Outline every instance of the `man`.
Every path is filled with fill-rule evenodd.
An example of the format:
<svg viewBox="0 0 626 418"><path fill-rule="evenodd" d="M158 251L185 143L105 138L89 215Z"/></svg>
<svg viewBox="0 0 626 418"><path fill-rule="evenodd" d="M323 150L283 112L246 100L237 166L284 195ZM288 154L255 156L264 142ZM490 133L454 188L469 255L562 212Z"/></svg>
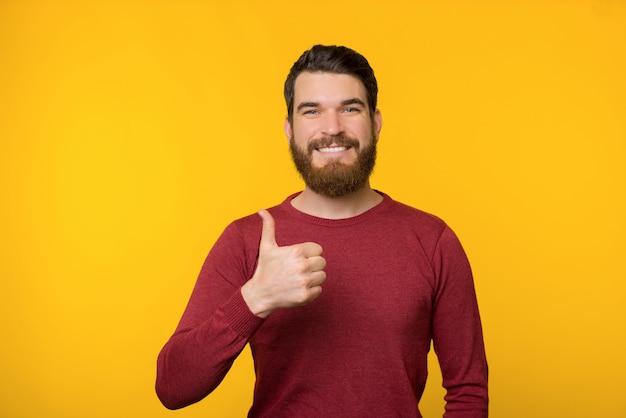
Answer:
<svg viewBox="0 0 626 418"><path fill-rule="evenodd" d="M302 192L289 197L281 204L229 224L208 255L179 326L158 357L156 389L166 408L180 408L202 399L217 387L240 352L250 343L257 377L250 417L421 417L418 406L427 379L427 357L432 339L441 367L446 394L446 417L487 417L487 369L480 320L470 267L459 241L442 220L397 202L370 187L369 177L373 169L383 118L376 106L378 84L366 59L349 48L317 45L305 52L293 66L284 86L288 112L284 127L296 167L307 184Z"/></svg>

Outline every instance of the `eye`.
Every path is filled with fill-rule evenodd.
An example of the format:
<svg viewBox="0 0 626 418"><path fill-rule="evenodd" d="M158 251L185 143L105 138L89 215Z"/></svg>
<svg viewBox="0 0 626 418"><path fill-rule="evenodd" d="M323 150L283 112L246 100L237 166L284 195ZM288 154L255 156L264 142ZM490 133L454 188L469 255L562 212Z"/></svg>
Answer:
<svg viewBox="0 0 626 418"><path fill-rule="evenodd" d="M319 113L319 111L315 109L308 109L310 110L306 110L302 113L305 115L315 115Z"/></svg>
<svg viewBox="0 0 626 418"><path fill-rule="evenodd" d="M360 109L356 107L348 107L343 110L345 114L346 113L356 113L360 111Z"/></svg>

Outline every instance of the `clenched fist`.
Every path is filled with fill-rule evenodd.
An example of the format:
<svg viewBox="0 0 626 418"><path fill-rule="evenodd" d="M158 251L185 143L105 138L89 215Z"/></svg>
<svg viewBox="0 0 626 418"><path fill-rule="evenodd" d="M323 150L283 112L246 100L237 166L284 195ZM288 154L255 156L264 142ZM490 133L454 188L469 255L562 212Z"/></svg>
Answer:
<svg viewBox="0 0 626 418"><path fill-rule="evenodd" d="M308 242L282 247L278 246L275 239L275 222L270 213L262 209L259 213L263 221L263 225L259 249L259 258L257 267L253 276L241 289L242 295L252 313L264 318L278 308L286 308L304 305L312 301L319 296L322 291L321 284L326 280L325 268L326 262L322 255L322 247L316 243Z"/></svg>

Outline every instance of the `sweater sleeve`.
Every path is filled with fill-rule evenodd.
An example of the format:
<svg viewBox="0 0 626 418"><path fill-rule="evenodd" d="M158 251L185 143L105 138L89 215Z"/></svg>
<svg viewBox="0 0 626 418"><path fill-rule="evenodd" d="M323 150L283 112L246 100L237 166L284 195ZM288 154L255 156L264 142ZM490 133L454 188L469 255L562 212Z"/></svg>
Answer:
<svg viewBox="0 0 626 418"><path fill-rule="evenodd" d="M157 365L156 392L162 403L169 409L178 409L199 401L208 395L220 384L236 358L263 321L249 310L241 294L241 287L250 276L256 260L256 254L246 254L245 243L236 227L231 224L217 241L207 257L200 273L186 309L177 328L158 356Z"/></svg>
<svg viewBox="0 0 626 418"><path fill-rule="evenodd" d="M481 323L471 269L463 248L451 229L446 227L439 239L434 255L433 262L437 278L437 291L434 302L433 321L433 343L441 368L446 402L444 418L484 418L488 416L488 394L487 389L488 371L484 347Z"/></svg>

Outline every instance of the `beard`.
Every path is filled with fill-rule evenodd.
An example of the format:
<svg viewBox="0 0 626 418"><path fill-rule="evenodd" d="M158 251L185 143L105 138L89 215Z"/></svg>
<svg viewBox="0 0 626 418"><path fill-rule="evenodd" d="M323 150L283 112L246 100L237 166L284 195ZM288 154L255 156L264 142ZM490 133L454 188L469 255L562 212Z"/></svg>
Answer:
<svg viewBox="0 0 626 418"><path fill-rule="evenodd" d="M374 169L376 157L376 138L372 135L370 141L361 148L357 140L342 136L326 137L310 142L305 150L296 145L293 136L289 141L292 158L297 169L308 188L320 195L331 198L344 196L356 192L366 185ZM345 164L338 161L329 161L322 167L313 167L312 162L312 155L316 148L327 146L333 144L355 148L357 159L353 164Z"/></svg>

